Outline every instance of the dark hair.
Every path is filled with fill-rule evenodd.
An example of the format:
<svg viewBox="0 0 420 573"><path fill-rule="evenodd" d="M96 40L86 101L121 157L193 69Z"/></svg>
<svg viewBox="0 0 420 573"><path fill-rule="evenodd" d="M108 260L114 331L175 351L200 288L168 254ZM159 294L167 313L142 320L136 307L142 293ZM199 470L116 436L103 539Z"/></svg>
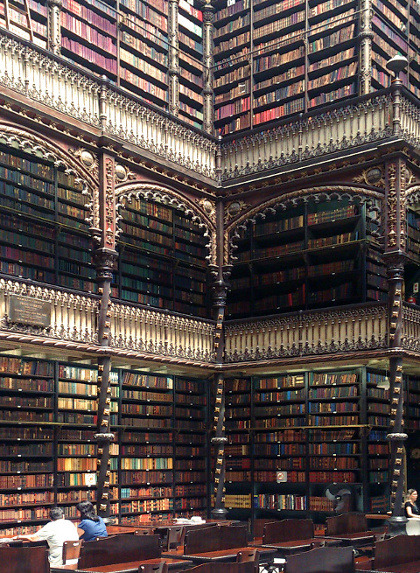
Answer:
<svg viewBox="0 0 420 573"><path fill-rule="evenodd" d="M94 508L93 504L89 501L83 501L79 503L76 506L80 513L81 513L82 519L88 519L96 522L100 520L99 519Z"/></svg>
<svg viewBox="0 0 420 573"><path fill-rule="evenodd" d="M63 518L64 514L63 510L59 507L54 507L50 509L49 515L51 520L54 521Z"/></svg>

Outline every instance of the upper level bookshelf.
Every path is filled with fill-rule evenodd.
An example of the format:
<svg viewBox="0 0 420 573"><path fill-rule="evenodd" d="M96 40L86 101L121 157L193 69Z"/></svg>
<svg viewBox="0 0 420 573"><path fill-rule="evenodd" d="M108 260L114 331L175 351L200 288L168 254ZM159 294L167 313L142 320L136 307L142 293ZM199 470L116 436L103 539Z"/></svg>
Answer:
<svg viewBox="0 0 420 573"><path fill-rule="evenodd" d="M235 255L237 259L232 271L231 288L228 298L228 317L233 318L271 314L279 312L371 300L386 300L387 285L385 271L377 245L368 232L366 210L364 205L344 201L337 201L303 204L287 210L268 215L263 220L259 219L248 228L239 241Z"/></svg>
<svg viewBox="0 0 420 573"><path fill-rule="evenodd" d="M315 107L357 94L357 63L358 4L356 0L342 2L315 0L280 0L275 2L240 0L220 0L217 4L215 20L215 125L220 134L227 134L258 126L285 116L305 112Z"/></svg>
<svg viewBox="0 0 420 573"><path fill-rule="evenodd" d="M69 175L50 164L13 149L0 147L0 191L1 201L0 248L1 256L0 271L6 274L31 279L72 289L91 292L95 291L95 273L92 261L92 248L87 219L89 212L86 206L86 196L82 194L82 188L73 175Z"/></svg>
<svg viewBox="0 0 420 573"><path fill-rule="evenodd" d="M208 294L206 285L207 269L206 258L206 240L201 230L179 210L168 206L138 198L129 202L121 212L122 218L121 223L122 233L118 244L119 256L118 270L114 276L113 295L128 301L135 302L188 314L205 317L208 312Z"/></svg>

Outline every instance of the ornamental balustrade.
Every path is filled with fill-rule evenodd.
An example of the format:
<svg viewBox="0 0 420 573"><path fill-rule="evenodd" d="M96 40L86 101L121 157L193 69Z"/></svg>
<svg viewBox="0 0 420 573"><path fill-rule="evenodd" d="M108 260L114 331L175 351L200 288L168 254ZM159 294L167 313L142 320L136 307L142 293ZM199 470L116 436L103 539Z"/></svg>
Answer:
<svg viewBox="0 0 420 573"><path fill-rule="evenodd" d="M372 303L354 307L294 313L273 317L235 322L227 322L225 326L225 362L230 363L304 356L312 356L345 352L382 349L387 347L387 305Z"/></svg>
<svg viewBox="0 0 420 573"><path fill-rule="evenodd" d="M97 351L104 349L98 344L97 333L97 325L99 306L99 298L93 295L74 294L62 289L32 285L23 281L0 278L0 338L12 341L32 342L55 347L67 346L74 349ZM186 362L200 364L212 362L213 343L215 326L213 321L208 321L125 304L111 303L110 312L111 333L109 348L112 354L130 355L134 357L138 354L145 355L151 360L163 357L172 362ZM31 314L31 303L46 302L49 326L39 326ZM10 313L10 304L12 297L18 297L21 302L21 314L11 320Z"/></svg>
<svg viewBox="0 0 420 573"><path fill-rule="evenodd" d="M121 140L139 147L153 155L158 162L164 159L190 171L210 179L215 179L216 141L205 134L186 126L181 122L147 106L134 96L126 93L121 89L110 85L106 79L100 79L68 63L65 59L14 37L10 37L3 29L0 36L0 84L28 98L85 124L102 135Z"/></svg>
<svg viewBox="0 0 420 573"><path fill-rule="evenodd" d="M342 308L300 312L257 319L225 322L225 362L230 364L251 361L386 349L388 344L387 308L385 304L374 303ZM97 324L99 299L95 296L71 293L63 289L30 284L22 280L10 280L0 277L0 338L4 340L40 344L46 347L67 347L84 351L103 350L97 340ZM215 322L123 303L113 302L110 307L111 332L109 350L111 354L155 360L163 359L173 363L187 363L199 366L210 366L214 361ZM10 319L9 313L11 297L18 297L26 300L26 307L30 309L31 301L48 302L51 310L49 326L38 326L26 318L21 322ZM420 352L420 308L406 303L403 309L403 333L401 346L405 351Z"/></svg>
<svg viewBox="0 0 420 573"><path fill-rule="evenodd" d="M360 146L382 142L395 136L418 147L420 142L420 103L405 88L401 88L400 103L396 104L395 87L354 98L296 117L278 122L271 128L255 130L249 134L228 137L220 144L211 136L187 125L157 108L153 108L123 89L112 85L105 79L100 79L61 57L15 37L3 29L0 36L0 84L32 100L85 124L93 132L140 148L153 160L159 163L164 159L178 168L183 168L193 175L207 178L210 184L229 185L234 179L274 171L281 171L299 163L336 153L345 153Z"/></svg>

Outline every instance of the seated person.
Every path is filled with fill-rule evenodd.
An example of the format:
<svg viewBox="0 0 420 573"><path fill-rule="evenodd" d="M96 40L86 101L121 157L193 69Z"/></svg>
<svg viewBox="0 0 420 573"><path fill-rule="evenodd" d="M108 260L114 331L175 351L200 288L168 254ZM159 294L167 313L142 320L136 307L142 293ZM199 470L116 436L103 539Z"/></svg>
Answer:
<svg viewBox="0 0 420 573"><path fill-rule="evenodd" d="M88 541L100 537L107 537L108 535L105 524L102 518L96 514L93 504L89 501L82 501L76 506L80 513L82 519L78 526L78 532L81 540Z"/></svg>
<svg viewBox="0 0 420 573"><path fill-rule="evenodd" d="M46 540L49 547L49 562L51 566L63 565L62 557L64 541L78 541L79 537L76 526L70 521L65 519L63 510L59 507L55 507L50 510L50 517L51 521L44 526L33 535L18 535L14 539L23 539L31 541L35 541Z"/></svg>
<svg viewBox="0 0 420 573"><path fill-rule="evenodd" d="M420 519L420 512L418 507L416 503L418 495L417 491L414 489L409 489L406 496L406 500L404 506L405 514L407 518L413 518Z"/></svg>

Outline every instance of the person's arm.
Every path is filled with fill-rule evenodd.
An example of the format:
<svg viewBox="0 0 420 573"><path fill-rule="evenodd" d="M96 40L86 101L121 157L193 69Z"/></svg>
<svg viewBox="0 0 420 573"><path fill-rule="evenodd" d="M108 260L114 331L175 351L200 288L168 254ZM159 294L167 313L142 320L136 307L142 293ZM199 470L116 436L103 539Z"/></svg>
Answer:
<svg viewBox="0 0 420 573"><path fill-rule="evenodd" d="M34 541L39 541L40 539L36 532L35 534L29 535L18 535L13 538L13 539L20 540L24 540L33 542Z"/></svg>
<svg viewBox="0 0 420 573"><path fill-rule="evenodd" d="M79 536L79 538L83 538L82 537L85 533L85 532L82 528L78 527L77 528L77 532Z"/></svg>

